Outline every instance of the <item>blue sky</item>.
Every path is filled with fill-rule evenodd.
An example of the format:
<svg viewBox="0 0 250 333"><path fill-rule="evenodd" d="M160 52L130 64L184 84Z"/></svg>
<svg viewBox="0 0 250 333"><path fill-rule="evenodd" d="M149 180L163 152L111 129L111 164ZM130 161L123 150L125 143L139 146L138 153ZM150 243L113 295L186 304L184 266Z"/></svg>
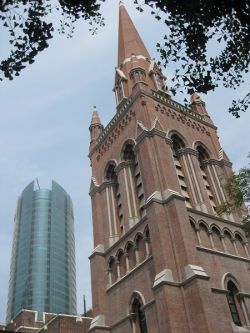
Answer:
<svg viewBox="0 0 250 333"><path fill-rule="evenodd" d="M114 69L117 63L118 7L118 1L107 1L102 9L107 25L100 29L97 35L93 36L88 31L88 25L84 22L77 23L74 37L70 39L58 34L50 43L50 47L37 57L35 63L23 71L20 76L11 81L6 80L0 83L0 203L0 322L4 322L6 308L12 235L14 226L13 219L18 196L30 181L38 176L41 188L50 188L52 179L58 182L71 196L74 204L76 245L78 314L83 312L82 294L86 294L87 306L91 307L90 275L88 257L92 250L91 204L88 194L91 172L88 158L89 134L88 130L93 105L96 105L103 124L106 125L115 113L115 98L112 91L114 80ZM243 95L247 88L247 83L237 91L221 89L202 97L206 103L208 112L218 127L218 133L222 145L234 164L235 171L248 163L247 156L249 151L250 133L249 129L250 113L245 113L237 120L226 112L233 97ZM164 27L162 23L155 20L149 12L140 14L130 0L126 0L125 4L152 57L159 58L155 45L163 39ZM7 45L4 34L0 32L1 45ZM171 77L172 69L168 68L165 72L167 77ZM177 96L177 101L182 102L186 96ZM4 46L0 51L0 59L4 54Z"/></svg>

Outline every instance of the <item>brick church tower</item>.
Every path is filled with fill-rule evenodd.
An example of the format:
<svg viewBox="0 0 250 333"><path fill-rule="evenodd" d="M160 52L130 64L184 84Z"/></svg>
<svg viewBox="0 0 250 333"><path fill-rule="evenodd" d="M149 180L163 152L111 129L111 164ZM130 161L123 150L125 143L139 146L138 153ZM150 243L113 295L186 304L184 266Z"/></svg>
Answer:
<svg viewBox="0 0 250 333"><path fill-rule="evenodd" d="M90 128L91 139L89 156L91 161L92 171L90 194L92 202L94 250L90 257L91 264L93 307L94 315L89 332L136 333L206 333L250 332L250 282L249 265L250 261L246 238L241 225L243 210L220 217L216 214L217 207L227 198L222 187L231 172L231 163L219 143L216 128L206 110L205 104L196 93L192 96L190 110L173 100L168 92L165 77L146 49L122 2L119 17L119 34L118 65L116 69L114 89L117 103L117 112L105 128L102 124L96 110L94 110Z"/></svg>

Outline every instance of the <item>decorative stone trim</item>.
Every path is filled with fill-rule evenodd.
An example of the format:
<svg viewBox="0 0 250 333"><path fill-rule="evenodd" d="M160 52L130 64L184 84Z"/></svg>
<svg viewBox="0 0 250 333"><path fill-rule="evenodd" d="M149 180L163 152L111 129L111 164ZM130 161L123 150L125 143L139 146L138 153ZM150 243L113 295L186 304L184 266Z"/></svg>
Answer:
<svg viewBox="0 0 250 333"><path fill-rule="evenodd" d="M185 267L186 277L186 279L182 281L174 281L172 277L172 273L170 269L166 269L156 275L152 289L154 290L155 289L162 286L166 285L180 288L186 285L194 279L198 279L209 280L210 278L202 267L190 264Z"/></svg>
<svg viewBox="0 0 250 333"><path fill-rule="evenodd" d="M125 65L126 63L131 61L132 60L136 59L140 60L138 59L147 60L149 59L143 55L133 55L130 57L126 58L123 60L122 65Z"/></svg>
<svg viewBox="0 0 250 333"><path fill-rule="evenodd" d="M154 202L161 204L165 204L175 198L185 201L185 199L179 192L171 190L172 189L167 189L162 193L158 191L153 192L146 200L144 207L147 208Z"/></svg>
<svg viewBox="0 0 250 333"><path fill-rule="evenodd" d="M105 326L105 316L102 314L99 315L92 319L89 330L88 330L89 332L95 329L109 330L109 327L107 326Z"/></svg>
<svg viewBox="0 0 250 333"><path fill-rule="evenodd" d="M240 292L236 295L239 296L241 298L250 298L250 293Z"/></svg>
<svg viewBox="0 0 250 333"><path fill-rule="evenodd" d="M177 151L177 155L179 156L187 154L193 155L197 157L198 159L198 151L194 149L187 147L185 148L180 149Z"/></svg>
<svg viewBox="0 0 250 333"><path fill-rule="evenodd" d="M228 167L232 168L232 163L229 161L222 159L219 161L221 162L221 166L228 166Z"/></svg>
<svg viewBox="0 0 250 333"><path fill-rule="evenodd" d="M201 163L203 167L204 166L209 165L214 165L221 166L221 161L213 158L207 160L205 160Z"/></svg>
<svg viewBox="0 0 250 333"><path fill-rule="evenodd" d="M173 143L173 141L167 137L166 136L165 141L166 143L172 147Z"/></svg>
<svg viewBox="0 0 250 333"><path fill-rule="evenodd" d="M92 186L92 187L89 193L90 197L92 197L98 192L100 193L101 192L109 186L117 186L117 182L110 180L112 181L108 180L106 180L100 185L96 185Z"/></svg>
<svg viewBox="0 0 250 333"><path fill-rule="evenodd" d="M204 116L197 113L175 101L169 98L165 98L165 97L152 90L151 92L153 99L173 108L173 109L179 113L184 117L186 117L197 120L198 121L203 124L215 129L217 129L217 127L212 124L205 121Z"/></svg>
<svg viewBox="0 0 250 333"><path fill-rule="evenodd" d="M221 294L226 295L228 294L228 290L223 289L219 288L213 288L212 286L211 290L212 292Z"/></svg>
<svg viewBox="0 0 250 333"><path fill-rule="evenodd" d="M89 259L92 259L95 255L104 256L105 251L104 250L104 245L102 244L98 244L100 245L97 245L95 249L94 249L92 253L89 257Z"/></svg>
<svg viewBox="0 0 250 333"><path fill-rule="evenodd" d="M123 161L120 163L119 164L115 169L115 172L118 174L121 170L128 167L133 166L134 162L133 164L133 161Z"/></svg>
<svg viewBox="0 0 250 333"><path fill-rule="evenodd" d="M219 160L212 158L211 159L203 161L202 164L203 166L208 165L216 165L221 167L226 166L230 167L230 168L232 167L232 163L223 159L224 160Z"/></svg>
<svg viewBox="0 0 250 333"><path fill-rule="evenodd" d="M196 245L197 250L201 251L208 252L219 255L227 257L234 259L241 260L239 261L244 261L248 263L250 263L250 258L242 257L235 255L223 252L217 250L204 247L200 245Z"/></svg>
<svg viewBox="0 0 250 333"><path fill-rule="evenodd" d="M244 229L244 225L243 223L241 224L227 220L223 219L225 218L220 217L204 212L201 211L194 208L191 208L187 207L187 210L190 212L207 217L211 219L219 221L239 228Z"/></svg>
<svg viewBox="0 0 250 333"><path fill-rule="evenodd" d="M145 310L150 307L155 303L155 300L152 300L148 302L142 307L142 310Z"/></svg>
<svg viewBox="0 0 250 333"><path fill-rule="evenodd" d="M170 269L164 269L164 270L156 275L154 280L153 287L154 288L160 285L165 283L166 282L174 282L172 272Z"/></svg>
<svg viewBox="0 0 250 333"><path fill-rule="evenodd" d="M156 135L157 135L163 138L166 138L166 132L160 130L156 128L154 128L150 130L145 130L145 129L137 136L136 141L138 145L144 138L148 137L152 137Z"/></svg>
<svg viewBox="0 0 250 333"><path fill-rule="evenodd" d="M185 267L186 279L188 279L195 276L196 277L204 277L208 278L208 276L205 271L201 266L198 266L189 264Z"/></svg>
<svg viewBox="0 0 250 333"><path fill-rule="evenodd" d="M135 100L142 96L147 96L168 106L169 106L179 113L178 119L179 121L181 116L196 120L205 125L212 128L217 129L217 127L205 121L203 116L191 110L169 98L165 98L155 91L151 91L151 94L144 91L143 94L139 91L134 97L124 98L123 100L117 107L117 111L115 115L97 139L96 144L90 152L88 157L91 157L96 150L103 144L105 140L108 136L115 126L118 126L118 120L121 120L122 116L124 116L129 107L133 104ZM231 162L224 161L225 165ZM211 133L206 132L208 136ZM115 137L115 135L117 134L113 133ZM100 159L100 154L99 157Z"/></svg>

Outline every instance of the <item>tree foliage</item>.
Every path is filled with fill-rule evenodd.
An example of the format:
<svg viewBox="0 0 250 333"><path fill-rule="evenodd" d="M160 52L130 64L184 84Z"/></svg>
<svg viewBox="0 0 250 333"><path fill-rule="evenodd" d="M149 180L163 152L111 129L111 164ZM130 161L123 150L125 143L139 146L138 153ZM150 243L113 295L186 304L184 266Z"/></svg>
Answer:
<svg viewBox="0 0 250 333"><path fill-rule="evenodd" d="M8 31L10 37L9 41L11 48L9 56L0 62L0 81L5 77L12 80L14 76L20 75L21 70L33 62L38 53L48 47L48 42L53 36L55 25L51 20L55 11L59 12L61 19L58 31L62 33L67 33L68 37L72 36L74 29L74 22L80 18L89 21L92 33L96 32L96 27L104 24L102 16L99 12L100 6L96 0L73 1L65 0L54 1L48 0L3 0L0 3L0 20L2 24Z"/></svg>
<svg viewBox="0 0 250 333"><path fill-rule="evenodd" d="M137 4L138 11L143 11L145 7L150 7L152 15L158 20L162 20L166 26L167 32L162 43L158 43L157 47L164 65L169 67L172 62L178 62L178 68L175 72L171 89L174 95L178 90L190 94L195 91L199 93L206 93L221 85L227 88L237 89L244 82L244 74L248 72L250 60L250 8L249 1L243 0L194 0L190 1L182 0L130 0ZM93 34L97 27L104 24L100 11L100 3L105 0L21 0L3 0L0 4L0 20L2 24L9 31L11 48L10 55L0 63L0 81L4 77L12 80L14 75L19 75L21 70L28 64L33 62L37 54L48 46L48 42L53 36L55 30L55 23L51 22L51 15L57 9L61 18L61 25L58 32L65 33L70 37L73 33L75 21L81 18L89 21ZM250 102L250 92L238 100L234 100L229 110L234 116L239 117L241 112L247 110ZM216 55L209 52L211 44L216 50Z"/></svg>
<svg viewBox="0 0 250 333"><path fill-rule="evenodd" d="M168 66L173 62L178 62L178 67L173 78L173 85L171 89L174 95L177 91L184 91L191 95L194 92L206 93L221 85L227 88L231 88L236 89L242 84L244 79L243 75L249 71L250 55L250 6L249 1L243 0L194 0L190 1L182 0L145 0L141 1L136 1L139 10L142 11L144 6L150 6L152 10L151 12L158 20L162 19L170 32L164 36L165 40L163 44L158 43L157 46L161 56L164 66ZM229 110L234 116L239 117L241 112L247 110L250 102L250 93L248 93L237 101L234 100ZM208 50L211 45L217 50L215 56Z"/></svg>
<svg viewBox="0 0 250 333"><path fill-rule="evenodd" d="M246 167L241 168L238 174L234 173L232 175L227 181L224 187L225 191L227 195L227 201L222 204L217 210L218 215L222 215L224 213L229 214L235 210L240 208L244 204L246 205L248 212L247 220L249 219L250 203L250 168Z"/></svg>

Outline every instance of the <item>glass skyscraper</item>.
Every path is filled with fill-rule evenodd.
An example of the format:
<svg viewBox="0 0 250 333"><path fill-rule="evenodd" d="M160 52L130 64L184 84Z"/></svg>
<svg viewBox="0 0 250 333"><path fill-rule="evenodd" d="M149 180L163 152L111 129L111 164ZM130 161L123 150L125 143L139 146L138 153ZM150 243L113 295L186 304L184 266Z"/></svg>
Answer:
<svg viewBox="0 0 250 333"><path fill-rule="evenodd" d="M75 270L75 251L74 228L74 219L72 202L70 197L60 185L53 181L51 190L47 189L35 189L33 180L24 190L18 200L15 218L15 226L13 240L8 299L7 312L7 323L22 309L28 309L38 311L38 319L42 319L43 312L74 314L76 313L76 293Z"/></svg>

